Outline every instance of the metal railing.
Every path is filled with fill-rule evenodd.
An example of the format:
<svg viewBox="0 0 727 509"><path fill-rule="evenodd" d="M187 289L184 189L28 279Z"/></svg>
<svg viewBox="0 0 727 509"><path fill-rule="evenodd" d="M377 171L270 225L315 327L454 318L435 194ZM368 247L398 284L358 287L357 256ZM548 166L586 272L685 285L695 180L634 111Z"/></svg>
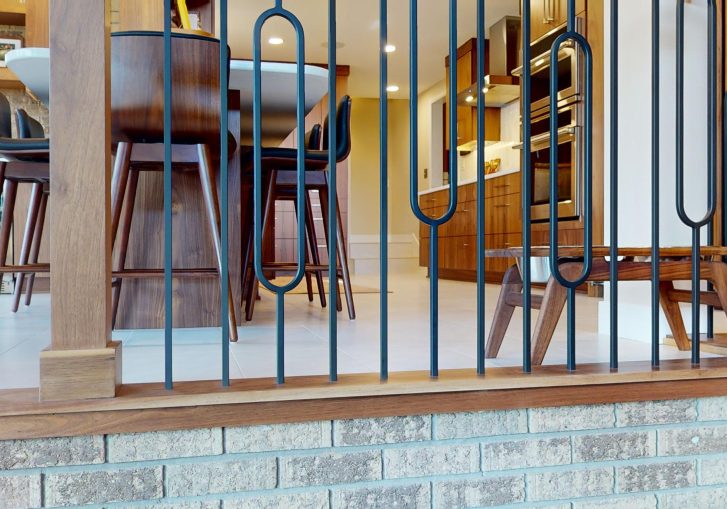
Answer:
<svg viewBox="0 0 727 509"><path fill-rule="evenodd" d="M554 39L551 50L550 131L550 267L554 278L567 289L567 369L576 371L576 288L587 281L593 262L593 229L592 206L593 164L593 79L594 59L589 42L576 28L576 0L567 0L567 30ZM570 281L561 274L558 241L557 123L558 49L568 40L585 58L585 162L583 178L584 244L581 275ZM262 234L261 35L264 24L273 17L283 18L295 28L297 49L297 210L305 210L305 86L304 81L305 31L297 17L284 7L284 0L274 0L274 6L262 13L255 23L253 43L254 81L254 269L260 282L276 295L277 347L277 383L285 383L285 333L284 296L301 281L305 273L305 213L298 216L297 270L292 280L281 287L266 279L262 263ZM429 340L430 376L439 376L439 228L453 218L458 204L457 105L457 0L449 0L449 76L448 117L450 142L449 165L449 203L443 215L433 218L424 213L418 204L418 94L419 76L418 23L418 0L409 0L410 69L410 204L413 215L430 229L429 263L430 271L430 336ZM687 214L684 204L684 1L677 0L676 195L677 213L682 222L692 230L692 364L699 365L700 299L700 228L711 226L717 212L718 133L717 116L717 6L715 0L708 0L708 181L707 212L697 221ZM610 284L610 367L617 370L619 364L618 275L619 97L619 0L610 1L610 176L609 280ZM380 0L379 66L380 118L380 379L385 381L389 377L388 230L388 52L388 2ZM485 156L485 0L477 0L477 170L476 199L477 272L476 375L485 375L485 181L483 171ZM653 0L652 6L651 221L651 276L652 366L659 367L659 243L660 212L659 185L663 170L660 160L660 1ZM531 161L531 67L524 64L521 78L522 108L522 270L523 294L522 371L532 371L532 339L531 216L532 188ZM228 0L220 1L221 194L222 251L221 272L222 384L229 385L228 258L228 122ZM164 26L165 157L164 174L165 262L165 378L167 389L172 387L172 328L171 97L171 22L167 15ZM336 119L336 0L328 0L329 119ZM334 212L336 202L337 129L330 127L328 139L329 201ZM337 334L338 330L336 305L329 306L329 379L338 380ZM532 11L528 0L522 6L522 62L531 62ZM335 239L329 244L329 302L336 303L338 272ZM328 214L328 238L337 239L337 213ZM726 224L724 207L720 212L723 231ZM171 0L164 0L167 12L171 12ZM709 332L713 322L709 308Z"/></svg>

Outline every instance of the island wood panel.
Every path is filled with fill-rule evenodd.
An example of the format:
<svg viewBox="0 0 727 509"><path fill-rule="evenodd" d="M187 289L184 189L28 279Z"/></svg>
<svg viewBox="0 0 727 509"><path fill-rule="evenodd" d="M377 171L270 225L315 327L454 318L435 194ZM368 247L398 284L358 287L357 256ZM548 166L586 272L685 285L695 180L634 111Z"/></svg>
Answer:
<svg viewBox="0 0 727 509"><path fill-rule="evenodd" d="M216 268L216 261L213 241L207 220L206 211L196 167L196 152L192 146L185 151L177 146L179 155L175 159L187 160L184 171L175 170L173 176L172 210L173 214L173 268ZM151 163L158 171L143 171L140 176L125 268L162 268L164 263L163 163ZM174 278L173 283L173 327L216 327L220 325L220 289L218 275L206 278ZM158 328L164 327L164 284L162 278L150 279L127 279L123 282L116 324L117 329ZM230 282L237 314L241 307L242 221L242 206L248 203L249 195L242 182L240 170L240 150L230 160L228 173L229 257ZM230 91L229 130L238 138L240 133L239 92ZM143 146L136 145L131 161L137 160ZM219 188L219 173L217 173L218 192ZM218 155L215 162L219 169Z"/></svg>
<svg viewBox="0 0 727 509"><path fill-rule="evenodd" d="M26 0L26 16L25 23L26 27L25 42L26 47L49 47L49 0Z"/></svg>

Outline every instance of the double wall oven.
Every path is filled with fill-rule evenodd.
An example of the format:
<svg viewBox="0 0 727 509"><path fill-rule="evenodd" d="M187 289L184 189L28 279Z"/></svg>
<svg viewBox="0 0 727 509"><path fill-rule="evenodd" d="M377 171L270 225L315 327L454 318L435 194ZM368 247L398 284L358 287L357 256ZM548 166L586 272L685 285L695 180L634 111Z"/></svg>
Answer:
<svg viewBox="0 0 727 509"><path fill-rule="evenodd" d="M558 88L557 92L558 160L557 176L558 188L558 219L577 219L581 214L583 163L583 73L582 56L578 48L571 43L561 45L558 54ZM546 222L550 216L550 159L551 155L550 138L550 92L551 84L550 49L554 40L567 30L564 26L531 43L531 55L537 55L530 61L531 75L531 155L529 167L522 170L531 172L531 216L533 222ZM576 27L579 32L583 33L584 21L579 17ZM522 74L522 67L512 73L518 75ZM522 144L515 147L522 150Z"/></svg>

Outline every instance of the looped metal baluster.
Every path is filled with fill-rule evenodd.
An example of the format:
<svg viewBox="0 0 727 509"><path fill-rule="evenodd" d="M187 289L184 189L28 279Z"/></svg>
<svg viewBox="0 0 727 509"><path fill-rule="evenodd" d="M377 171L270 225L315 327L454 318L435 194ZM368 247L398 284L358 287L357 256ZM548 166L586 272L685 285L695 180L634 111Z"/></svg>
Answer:
<svg viewBox="0 0 727 509"><path fill-rule="evenodd" d="M717 80L717 6L715 0L708 0L708 112L708 176L707 211L701 219L695 220L689 217L684 205L684 12L685 4L684 0L678 0L677 7L677 70L676 77L677 97L676 120L676 210L681 221L692 230L692 363L696 365L700 363L700 291L701 271L700 248L700 229L710 224L716 212L717 202L716 180L717 176L717 121L716 102Z"/></svg>
<svg viewBox="0 0 727 509"><path fill-rule="evenodd" d="M298 286L305 274L305 214L300 213L298 219L297 271L291 281L287 285L279 286L269 281L263 272L262 257L262 163L261 157L262 147L261 124L261 40L263 24L272 17L283 17L295 28L297 45L296 65L297 69L297 103L296 107L297 121L297 206L299 211L304 211L306 206L305 179L305 115L304 32L301 23L293 13L283 8L281 0L276 0L276 6L261 14L255 24L253 36L253 130L254 152L254 265L257 278L267 289L276 294L277 358L277 383L284 384L284 294ZM330 286L336 283L333 279Z"/></svg>
<svg viewBox="0 0 727 509"><path fill-rule="evenodd" d="M552 274L558 283L567 288L567 363L569 371L575 370L575 294L576 288L586 282L591 272L593 259L592 250L592 123L593 101L592 97L593 59L591 47L585 38L575 30L575 0L569 0L568 31L557 37L551 46L550 65L550 234L550 265ZM584 259L581 274L574 280L567 280L560 271L558 255L558 104L558 54L560 46L570 39L583 51L585 63L585 94L584 169L584 198L583 203L584 225Z"/></svg>
<svg viewBox="0 0 727 509"><path fill-rule="evenodd" d="M449 96L450 152L449 171L450 175L449 190L450 201L447 211L438 218L432 218L423 213L418 204L418 113L417 109L418 89L418 15L417 0L410 0L410 205L416 218L430 227L430 257L429 261L430 273L430 373L432 377L438 376L438 227L450 220L456 211L458 178L457 165L457 71L457 0L449 0L449 29L450 87Z"/></svg>

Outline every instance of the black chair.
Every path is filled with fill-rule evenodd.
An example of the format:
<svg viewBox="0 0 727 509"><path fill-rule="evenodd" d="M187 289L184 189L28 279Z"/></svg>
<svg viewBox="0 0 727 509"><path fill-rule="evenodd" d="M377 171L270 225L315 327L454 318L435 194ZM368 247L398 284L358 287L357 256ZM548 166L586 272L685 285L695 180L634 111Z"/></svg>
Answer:
<svg viewBox="0 0 727 509"><path fill-rule="evenodd" d="M12 138L11 107L6 97L0 93L0 184L3 190L2 220L0 222L0 268L4 272L8 272L7 256L13 220L16 197L19 184L31 184L32 191L21 251L18 263L13 269L26 268L17 277L12 310L17 311L25 272L34 273L32 269L49 270L47 265L41 266L37 264L30 265L33 237L42 234L42 226L39 233L36 228L44 196L47 202L47 185L49 181L49 141L46 137ZM41 135L34 123L29 121L18 129L20 133ZM39 249L40 236L37 243Z"/></svg>
<svg viewBox="0 0 727 509"><path fill-rule="evenodd" d="M267 231L267 225L275 199L294 199L297 187L296 175L297 165L297 148L262 148L261 162L265 174L263 207L263 231ZM328 136L329 122L328 117L324 124L321 150L307 149L305 155L306 179L306 192L317 191L319 196L324 224L328 225L329 205L328 200L329 178L326 169L328 165ZM338 106L336 120L337 139L336 156L337 162L345 161L349 156L351 148L350 126L351 100L350 96L344 96ZM350 319L355 319L355 308L339 207L337 207L338 221L337 243L338 261L338 278L342 279ZM257 293L257 279L251 266L251 256L249 248L244 257L248 270L244 280L243 294L246 305L246 320L251 320ZM314 273L319 281L327 271L327 267L320 264L315 240L316 238L311 208L310 216L306 210L307 235L313 243L313 265L307 265L307 273ZM286 262L264 263L262 268L267 271L294 270L296 265ZM243 172L252 170L254 153L248 153L243 156ZM327 246L329 246L328 229L324 227ZM338 311L342 309L339 292L337 306Z"/></svg>
<svg viewBox="0 0 727 509"><path fill-rule="evenodd" d="M37 264L42 240L49 195L49 182L45 180L34 184L29 204L26 225L21 248L20 264L26 263L32 265ZM41 123L29 116L24 109L17 109L16 114L16 126L19 139L45 139L45 132ZM14 313L18 309L22 290L25 282L26 273L17 273L12 306ZM30 306L36 273L28 273L25 291L25 305ZM30 224L31 218L34 218L34 225ZM32 227L32 231L28 229Z"/></svg>

